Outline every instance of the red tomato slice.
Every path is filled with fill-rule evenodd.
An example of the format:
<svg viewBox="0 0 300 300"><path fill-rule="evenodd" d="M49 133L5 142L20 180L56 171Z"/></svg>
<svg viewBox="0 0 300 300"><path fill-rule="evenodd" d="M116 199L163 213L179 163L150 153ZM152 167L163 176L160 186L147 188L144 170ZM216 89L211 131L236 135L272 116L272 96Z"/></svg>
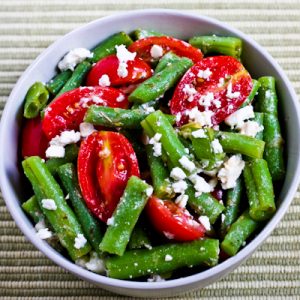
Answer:
<svg viewBox="0 0 300 300"><path fill-rule="evenodd" d="M123 78L118 75L119 61L116 55L111 55L104 58L95 64L88 74L86 84L89 86L99 86L99 79L104 75L108 75L110 82L110 86L117 86L130 84L140 82L148 78L152 75L152 70L149 65L140 58L137 57L133 60L127 62L127 67L128 75Z"/></svg>
<svg viewBox="0 0 300 300"><path fill-rule="evenodd" d="M216 125L223 121L226 117L235 112L246 99L250 93L253 85L251 77L240 62L234 58L229 56L216 56L203 59L189 69L183 77L177 86L170 102L171 113L175 115L179 113L181 117L178 126L188 122L188 118L185 113L186 110L190 110L196 106L200 111L208 110L212 112L211 122ZM188 89L195 89L194 94L189 93ZM213 100L208 98L213 95Z"/></svg>
<svg viewBox="0 0 300 300"><path fill-rule="evenodd" d="M86 111L88 107L94 104L96 105L122 108L128 108L128 101L126 97L123 93L116 89L108 87L102 87L99 86L95 87L80 87L63 94L52 102L47 108L42 122L43 130L49 140L62 132L62 131L69 130L77 130L80 123L82 123Z"/></svg>
<svg viewBox="0 0 300 300"><path fill-rule="evenodd" d="M88 207L94 215L104 222L112 215L123 193L129 178L133 175L140 176L137 158L133 149L129 141L121 134L114 132L100 131L92 134L85 140L81 144L78 156L78 177L82 195Z"/></svg>
<svg viewBox="0 0 300 300"><path fill-rule="evenodd" d="M191 241L203 237L206 231L203 225L194 220L192 216L185 208L181 208L171 201L167 200L161 200L157 198L152 196L148 201L146 208L147 213L149 218L156 230L165 235L167 238L176 240L177 241Z"/></svg>
<svg viewBox="0 0 300 300"><path fill-rule="evenodd" d="M166 36L159 37L150 37L138 40L131 44L127 49L132 52L137 52L137 55L143 59L148 62L153 61L151 54L151 49L154 44L163 48L163 54L170 51L174 52L176 55L190 58L194 63L195 63L202 59L203 55L200 49L195 48L188 43L184 41L174 38Z"/></svg>
<svg viewBox="0 0 300 300"><path fill-rule="evenodd" d="M42 130L42 126L41 119L39 116L33 119L26 119L22 134L22 157L37 156L41 156L39 157L45 158L45 152L48 146L48 141L43 131Z"/></svg>

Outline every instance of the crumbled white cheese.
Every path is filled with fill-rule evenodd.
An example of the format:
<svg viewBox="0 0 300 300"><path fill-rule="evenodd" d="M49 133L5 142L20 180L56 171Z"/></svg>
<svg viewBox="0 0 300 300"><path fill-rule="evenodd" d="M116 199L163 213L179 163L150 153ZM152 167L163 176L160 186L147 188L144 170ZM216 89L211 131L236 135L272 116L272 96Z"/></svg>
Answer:
<svg viewBox="0 0 300 300"><path fill-rule="evenodd" d="M63 158L65 155L65 148L63 146L57 145L50 145L46 150L45 154L47 158Z"/></svg>
<svg viewBox="0 0 300 300"><path fill-rule="evenodd" d="M36 232L36 235L41 239L47 239L52 237L52 232L47 228L42 228L40 229Z"/></svg>
<svg viewBox="0 0 300 300"><path fill-rule="evenodd" d="M188 99L186 99L190 102L192 102L194 98L194 96L197 92L195 88L193 86L189 84L185 84L183 90L182 90L188 97Z"/></svg>
<svg viewBox="0 0 300 300"><path fill-rule="evenodd" d="M175 203L180 207L182 208L186 207L187 202L189 198L188 195L182 194L180 195L175 199Z"/></svg>
<svg viewBox="0 0 300 300"><path fill-rule="evenodd" d="M45 229L46 227L45 221L46 220L43 219L39 220L39 222L35 224L35 228L37 232L38 231L41 229Z"/></svg>
<svg viewBox="0 0 300 300"><path fill-rule="evenodd" d="M91 53L88 49L82 48L77 48L68 52L64 57L58 64L58 68L62 71L69 69L73 71L77 64L78 64L87 58L89 58L93 57L93 53Z"/></svg>
<svg viewBox="0 0 300 300"><path fill-rule="evenodd" d="M104 103L104 100L100 98L100 97L96 95L92 95L92 98L91 96L93 103L97 104L101 104Z"/></svg>
<svg viewBox="0 0 300 300"><path fill-rule="evenodd" d="M183 193L186 191L187 187L188 187L186 182L183 180L179 180L181 181L177 181L173 183L172 184L172 188L175 193L185 194Z"/></svg>
<svg viewBox="0 0 300 300"><path fill-rule="evenodd" d="M211 229L211 225L208 217L206 216L200 216L198 219L199 221L207 231L210 231Z"/></svg>
<svg viewBox="0 0 300 300"><path fill-rule="evenodd" d="M165 255L165 261L168 261L166 262L171 261L173 260L173 257L170 255L169 254Z"/></svg>
<svg viewBox="0 0 300 300"><path fill-rule="evenodd" d="M150 54L152 58L157 59L163 56L163 48L161 46L157 45L153 45L150 50Z"/></svg>
<svg viewBox="0 0 300 300"><path fill-rule="evenodd" d="M209 78L212 73L208 67L207 69L203 70L199 70L198 74L197 75L198 78L201 78L209 80Z"/></svg>
<svg viewBox="0 0 300 300"><path fill-rule="evenodd" d="M198 107L195 107L188 111L187 110L187 114L188 116L190 121L198 124L202 127L208 126L209 127L213 126L211 120L213 113L212 111L206 111L200 112L198 109Z"/></svg>
<svg viewBox="0 0 300 300"><path fill-rule="evenodd" d="M155 274L153 275L151 275L153 276L149 278L148 277L147 282L162 282L166 280L159 275Z"/></svg>
<svg viewBox="0 0 300 300"><path fill-rule="evenodd" d="M108 217L106 224L109 225L114 225L114 217L110 217L109 219Z"/></svg>
<svg viewBox="0 0 300 300"><path fill-rule="evenodd" d="M210 185L211 191L213 191L215 187L216 187L218 183L218 179L215 177L211 179L210 179L208 183Z"/></svg>
<svg viewBox="0 0 300 300"><path fill-rule="evenodd" d="M80 140L80 132L76 132L73 130L69 130L71 131L64 131L59 135L55 136L50 142L50 145L54 145L63 146L63 147L69 144L76 143Z"/></svg>
<svg viewBox="0 0 300 300"><path fill-rule="evenodd" d="M211 192L211 186L206 182L204 178L196 174L193 174L189 176L189 179L194 185L195 190L199 193L196 194L199 195L204 192L204 193L209 192Z"/></svg>
<svg viewBox="0 0 300 300"><path fill-rule="evenodd" d="M57 208L57 206L54 200L52 199L43 199L41 200L42 204L42 207L48 210L56 210Z"/></svg>
<svg viewBox="0 0 300 300"><path fill-rule="evenodd" d="M122 94L121 94L116 98L116 102L123 102L125 100L125 96Z"/></svg>
<svg viewBox="0 0 300 300"><path fill-rule="evenodd" d="M80 135L85 138L86 137L87 137L91 134L96 131L93 125L93 124L85 122L83 122L79 125Z"/></svg>
<svg viewBox="0 0 300 300"><path fill-rule="evenodd" d="M194 171L196 167L194 163L190 160L189 159L187 156L184 156L179 159L179 162L183 168L190 172L193 172Z"/></svg>
<svg viewBox="0 0 300 300"><path fill-rule="evenodd" d="M174 239L174 234L172 234L168 232L163 231L163 235L164 234L166 238L170 239Z"/></svg>
<svg viewBox="0 0 300 300"><path fill-rule="evenodd" d="M227 90L226 97L230 99L234 99L239 97L240 96L240 92L236 91L238 92L232 92L232 84L230 81L227 87Z"/></svg>
<svg viewBox="0 0 300 300"><path fill-rule="evenodd" d="M83 234L78 234L75 238L74 242L74 246L76 249L80 249L82 248L86 245L87 241Z"/></svg>
<svg viewBox="0 0 300 300"><path fill-rule="evenodd" d="M220 143L218 139L214 139L211 143L212 148L214 153L218 154L219 153L223 153L223 149L221 144Z"/></svg>
<svg viewBox="0 0 300 300"><path fill-rule="evenodd" d="M158 142L157 142L153 144L153 155L156 157L158 157L162 155L162 144Z"/></svg>
<svg viewBox="0 0 300 300"><path fill-rule="evenodd" d="M186 178L186 174L185 173L181 168L177 167L176 167L172 169L170 175L170 177L174 178L172 179L179 181L177 180L182 180Z"/></svg>
<svg viewBox="0 0 300 300"><path fill-rule="evenodd" d="M217 99L215 99L211 102L215 105L216 108L221 108L222 104L221 106L221 101Z"/></svg>
<svg viewBox="0 0 300 300"><path fill-rule="evenodd" d="M106 147L104 147L98 154L100 158L104 159L105 158L109 157L111 153L110 150Z"/></svg>
<svg viewBox="0 0 300 300"><path fill-rule="evenodd" d="M123 45L119 45L115 46L116 50L116 55L119 61L119 64L117 72L118 76L122 77L120 78L124 78L128 75L127 64L128 61L132 61L134 60L136 56L136 52L133 53L127 50L126 46L122 44Z"/></svg>
<svg viewBox="0 0 300 300"><path fill-rule="evenodd" d="M240 128L240 133L244 135L251 136L249 137L254 137L260 132L264 129L264 127L255 121L246 121L248 122L244 122L242 126Z"/></svg>
<svg viewBox="0 0 300 300"><path fill-rule="evenodd" d="M224 85L224 78L220 78L218 83L217 86L218 87L220 88L221 87Z"/></svg>
<svg viewBox="0 0 300 300"><path fill-rule="evenodd" d="M106 87L110 86L111 84L109 76L107 74L103 74L100 78L98 84L99 82L99 86Z"/></svg>
<svg viewBox="0 0 300 300"><path fill-rule="evenodd" d="M149 144L154 144L155 142L159 142L162 136L160 133L157 133L150 139Z"/></svg>
<svg viewBox="0 0 300 300"><path fill-rule="evenodd" d="M199 103L200 105L205 107L206 108L210 107L212 103L212 102L214 99L214 94L211 92L206 93L208 94L202 95L201 96L199 100Z"/></svg>
<svg viewBox="0 0 300 300"><path fill-rule="evenodd" d="M98 254L95 252L94 251L91 255L90 259L86 264L85 262L85 267L89 270L98 273L103 273L105 272L105 268L103 260L99 258Z"/></svg>
<svg viewBox="0 0 300 300"><path fill-rule="evenodd" d="M254 108L250 105L248 105L236 111L230 115L225 119L225 123L228 125L232 128L236 127L239 128L243 125L244 121L255 117L253 109Z"/></svg>
<svg viewBox="0 0 300 300"><path fill-rule="evenodd" d="M152 186L148 187L145 191L145 192L148 198L149 197L153 194L153 187Z"/></svg>
<svg viewBox="0 0 300 300"><path fill-rule="evenodd" d="M192 136L195 138L206 138L206 135L203 129L199 129L197 130L192 132Z"/></svg>
<svg viewBox="0 0 300 300"><path fill-rule="evenodd" d="M232 155L228 160L224 162L223 168L220 169L218 173L218 177L221 182L222 188L224 189L228 189L232 188L236 186L236 182L245 166L245 162L242 160L241 155Z"/></svg>

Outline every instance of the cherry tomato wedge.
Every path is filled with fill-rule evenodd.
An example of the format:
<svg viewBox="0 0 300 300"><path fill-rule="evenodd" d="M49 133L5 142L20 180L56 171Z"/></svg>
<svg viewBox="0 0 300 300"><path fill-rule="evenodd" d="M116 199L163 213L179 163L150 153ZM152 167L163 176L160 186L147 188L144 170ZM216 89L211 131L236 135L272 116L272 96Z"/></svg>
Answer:
<svg viewBox="0 0 300 300"><path fill-rule="evenodd" d="M42 124L41 119L38 115L38 117L31 119L26 119L22 134L22 157L37 156L41 156L39 157L45 158L45 152L48 146L48 141L42 129Z"/></svg>
<svg viewBox="0 0 300 300"><path fill-rule="evenodd" d="M111 55L104 58L95 64L88 74L86 84L89 86L96 86L100 85L99 81L103 74L109 77L111 87L112 86L117 86L130 84L140 82L148 78L152 75L152 70L149 65L140 58L137 57L133 60L127 62L127 68L128 74L125 78L118 75L119 61L116 55Z"/></svg>
<svg viewBox="0 0 300 300"><path fill-rule="evenodd" d="M147 201L146 210L149 218L156 230L165 235L167 238L176 240L177 241L191 241L203 237L206 231L203 225L194 220L192 215L184 208L181 208L171 201L167 200L161 200L153 196Z"/></svg>
<svg viewBox="0 0 300 300"><path fill-rule="evenodd" d="M82 195L88 207L94 215L104 222L110 218L118 203L123 193L129 178L133 175L140 176L137 158L133 149L129 141L121 134L115 132L101 131L92 134L85 140L81 144L78 156L78 177Z"/></svg>
<svg viewBox="0 0 300 300"><path fill-rule="evenodd" d="M189 69L183 77L177 86L170 102L171 113L175 115L179 113L181 117L178 126L188 122L188 118L185 112L197 106L200 111L208 110L212 112L211 120L212 124L216 125L223 121L228 116L237 110L250 94L253 85L251 77L242 64L234 58L229 56L216 56L203 59Z"/></svg>
<svg viewBox="0 0 300 300"><path fill-rule="evenodd" d="M99 86L95 87L81 87L70 91L63 94L56 99L47 107L42 124L43 130L49 140L62 132L62 131L69 130L77 130L84 117L87 108L93 104L101 106L105 106L123 108L128 108L128 102L127 98L123 93L116 89L108 87L102 87Z"/></svg>
<svg viewBox="0 0 300 300"><path fill-rule="evenodd" d="M153 57L151 55L151 49L153 45L161 46L163 50L163 54L170 51L174 52L176 55L181 56L188 57L195 63L202 59L203 55L200 49L195 48L188 43L184 41L174 38L166 36L155 37L150 37L138 40L131 44L127 49L132 52L137 52L137 55L143 59L148 62L153 61Z"/></svg>

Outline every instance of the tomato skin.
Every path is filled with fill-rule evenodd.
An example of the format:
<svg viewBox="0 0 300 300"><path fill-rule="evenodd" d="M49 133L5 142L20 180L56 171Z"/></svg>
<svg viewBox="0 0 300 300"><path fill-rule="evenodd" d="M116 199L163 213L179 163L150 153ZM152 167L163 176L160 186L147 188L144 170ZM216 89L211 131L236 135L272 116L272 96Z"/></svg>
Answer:
<svg viewBox="0 0 300 300"><path fill-rule="evenodd" d="M149 65L140 58L137 57L133 60L127 62L127 67L128 75L123 78L118 75L119 61L116 55L111 55L102 59L94 65L88 74L86 84L89 86L99 86L99 80L102 75L108 75L110 80L111 86L117 86L131 84L135 83L140 82L148 78L152 75L152 70Z"/></svg>
<svg viewBox="0 0 300 300"><path fill-rule="evenodd" d="M184 115L184 111L189 110L195 107L198 107L199 111L204 111L205 107L200 104L202 95L203 96L213 92L214 100L220 101L220 108L213 100L207 109L213 112L212 118L211 120L213 125L216 125L223 121L229 115L236 111L249 95L253 86L251 77L240 62L234 58L229 56L216 56L203 59L189 69L178 84L170 102L171 113L175 115L180 112L181 118L177 125L181 125L188 122L188 117ZM186 85L194 87L197 92L190 101L189 96L185 93L184 89ZM230 83L232 87L232 93L238 92L240 96L233 98L227 98L227 89ZM211 73L208 79L199 78L198 75L199 71L204 71L208 69ZM224 84L220 84L220 80L224 80Z"/></svg>
<svg viewBox="0 0 300 300"><path fill-rule="evenodd" d="M123 108L127 108L129 104L127 98L123 93L116 89L108 87L102 87L98 86L96 87L81 87L67 92L63 94L56 99L47 107L42 123L43 130L48 139L51 139L65 130L78 130L80 122L82 123L87 108L93 104L103 106ZM120 96L124 97L124 100L119 102L117 100Z"/></svg>
<svg viewBox="0 0 300 300"><path fill-rule="evenodd" d="M193 218L185 208L181 208L171 201L167 200L161 200L153 196L147 201L146 210L150 221L153 225L157 231L163 234L168 238L177 241L192 241L199 238L203 237L206 231L202 224L196 222Z"/></svg>
<svg viewBox="0 0 300 300"><path fill-rule="evenodd" d="M29 119L25 119L25 124L23 128L22 135L22 156L23 158L31 156L39 156L43 158L45 158L45 152L48 146L48 141L42 129L42 124L40 116L35 117L37 118Z"/></svg>
<svg viewBox="0 0 300 300"><path fill-rule="evenodd" d="M129 51L138 53L136 54L147 62L154 60L151 56L150 51L153 45L157 45L163 47L163 54L170 51L174 52L176 55L181 56L188 57L195 63L199 61L204 57L200 49L195 48L186 42L178 39L166 36L162 36L158 37L153 36L138 40L131 44L128 48Z"/></svg>
<svg viewBox="0 0 300 300"><path fill-rule="evenodd" d="M78 177L82 195L88 207L94 215L104 222L112 215L123 193L129 178L133 175L140 177L137 158L134 151L128 140L121 134L114 132L100 131L92 134L85 140L81 144L78 156Z"/></svg>

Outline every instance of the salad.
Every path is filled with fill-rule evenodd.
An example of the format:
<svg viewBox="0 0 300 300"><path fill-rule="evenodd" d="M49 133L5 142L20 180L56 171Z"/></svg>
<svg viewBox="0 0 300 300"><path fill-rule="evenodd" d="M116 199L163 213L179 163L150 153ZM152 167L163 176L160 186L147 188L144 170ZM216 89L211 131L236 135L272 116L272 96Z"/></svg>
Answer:
<svg viewBox="0 0 300 300"><path fill-rule="evenodd" d="M253 79L242 63L242 41L236 37L202 36L192 37L188 42L153 31L138 29L129 35L123 32L114 34L91 50L83 48L72 49L58 63L58 74L46 83L36 82L29 89L24 100L24 122L21 146L23 170L31 186L28 190L29 199L21 205L34 222L37 237L48 241L54 248L83 268L118 279L157 281L181 277L212 267L237 253L264 225L276 211L276 193L285 175L283 140L278 119L278 102L274 78L269 76Z"/></svg>

